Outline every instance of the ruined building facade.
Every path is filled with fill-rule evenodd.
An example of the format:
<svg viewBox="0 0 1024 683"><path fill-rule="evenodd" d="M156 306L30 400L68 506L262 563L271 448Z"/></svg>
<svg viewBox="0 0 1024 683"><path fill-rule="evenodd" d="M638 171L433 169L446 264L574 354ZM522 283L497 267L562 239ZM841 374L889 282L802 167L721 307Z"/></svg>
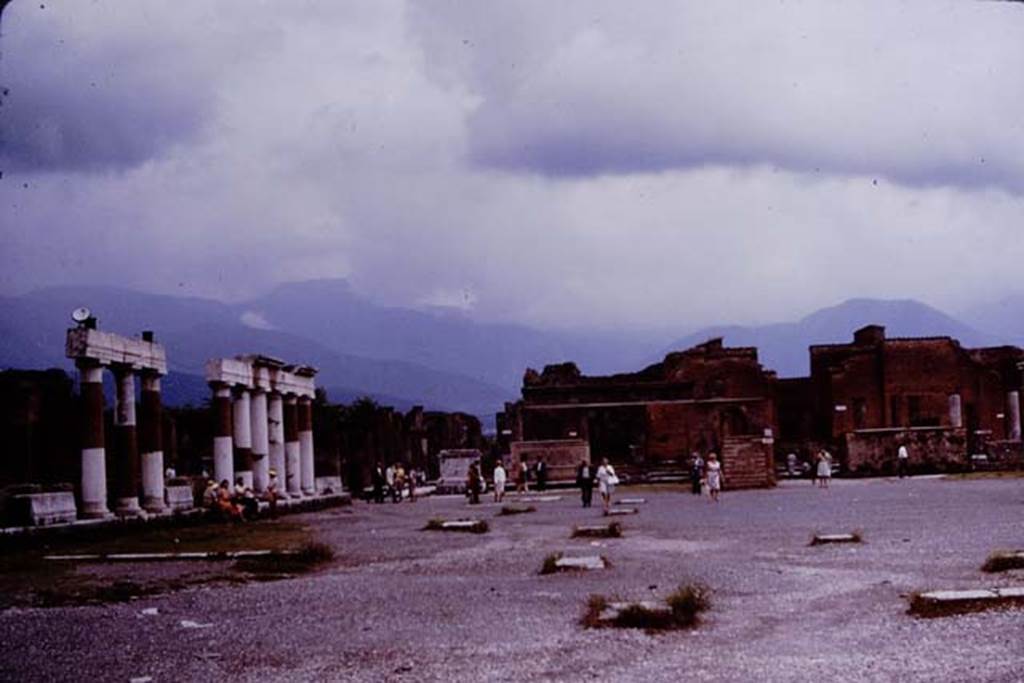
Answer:
<svg viewBox="0 0 1024 683"><path fill-rule="evenodd" d="M1020 453L1021 433L1020 402L1021 374L1024 351L1013 346L967 349L952 337L886 338L885 327L870 325L855 331L853 342L810 346L811 377L781 380L777 389L780 448L800 449L799 444L819 444L835 449L847 472L867 474L893 472L898 445L906 445L918 470L946 471L963 469L971 464L970 455L986 454L986 459L996 460Z"/></svg>
<svg viewBox="0 0 1024 683"><path fill-rule="evenodd" d="M621 469L639 468L678 467L694 452L718 452L722 458L727 485L734 487L763 486L772 484L771 439L775 418L774 393L775 374L761 367L755 348L725 348L719 338L685 351L671 353L661 362L634 373L605 376L584 376L573 363L546 366L542 373L527 369L520 402L508 404L496 420L501 445L511 451L522 442L570 442L577 439L587 442L594 462L606 457Z"/></svg>

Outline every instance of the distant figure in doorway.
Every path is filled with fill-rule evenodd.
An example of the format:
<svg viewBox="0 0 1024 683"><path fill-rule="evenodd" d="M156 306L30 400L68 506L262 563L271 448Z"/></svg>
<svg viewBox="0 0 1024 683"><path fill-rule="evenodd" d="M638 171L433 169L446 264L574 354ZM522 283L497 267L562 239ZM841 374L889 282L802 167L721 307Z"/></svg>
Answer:
<svg viewBox="0 0 1024 683"><path fill-rule="evenodd" d="M795 453L791 452L786 456L787 474L790 478L797 476L797 457Z"/></svg>
<svg viewBox="0 0 1024 683"><path fill-rule="evenodd" d="M507 481L507 474L502 462L499 458L496 463L493 474L494 492L494 498L495 502L502 502Z"/></svg>
<svg viewBox="0 0 1024 683"><path fill-rule="evenodd" d="M387 482L385 473L382 464L378 461L375 466L371 476L373 489L373 496L374 502L380 504L384 502L385 496L385 489Z"/></svg>
<svg viewBox="0 0 1024 683"><path fill-rule="evenodd" d="M720 464L715 453L710 453L705 468L705 477L708 489L710 502L719 502L720 493L723 483L723 478Z"/></svg>
<svg viewBox="0 0 1024 683"><path fill-rule="evenodd" d="M543 458L544 457L539 458L535 468L538 491L544 491L546 487L548 475L548 468Z"/></svg>
<svg viewBox="0 0 1024 683"><path fill-rule="evenodd" d="M691 485L691 491L693 495L700 496L702 492L702 483L704 475L705 462L698 452L694 452L691 457L690 477Z"/></svg>
<svg viewBox="0 0 1024 683"><path fill-rule="evenodd" d="M470 499L470 504L480 504L481 480L481 476L478 464L475 462L470 465L467 476L467 493Z"/></svg>
<svg viewBox="0 0 1024 683"><path fill-rule="evenodd" d="M592 498L595 476L594 469L587 460L581 460L576 472L576 483L581 491L582 507L587 508L592 507Z"/></svg>
<svg viewBox="0 0 1024 683"><path fill-rule="evenodd" d="M603 506L603 511L606 516L610 512L611 501L615 486L620 482L614 469L609 463L607 458L603 458L601 464L596 473L596 479L598 483L598 489L602 498Z"/></svg>
<svg viewBox="0 0 1024 683"><path fill-rule="evenodd" d="M832 455L826 450L822 449L818 455L816 471L818 483L820 488L829 488L830 481L832 476Z"/></svg>
<svg viewBox="0 0 1024 683"><path fill-rule="evenodd" d="M898 449L897 458L897 469L899 478L909 477L908 460L909 462L909 453L905 443L901 443Z"/></svg>
<svg viewBox="0 0 1024 683"><path fill-rule="evenodd" d="M395 468L394 473L394 477L392 489L392 500L395 504L401 502L406 485L406 474L402 464L398 463Z"/></svg>
<svg viewBox="0 0 1024 683"><path fill-rule="evenodd" d="M529 469L525 459L521 459L517 468L516 489L518 493L528 493L528 477Z"/></svg>

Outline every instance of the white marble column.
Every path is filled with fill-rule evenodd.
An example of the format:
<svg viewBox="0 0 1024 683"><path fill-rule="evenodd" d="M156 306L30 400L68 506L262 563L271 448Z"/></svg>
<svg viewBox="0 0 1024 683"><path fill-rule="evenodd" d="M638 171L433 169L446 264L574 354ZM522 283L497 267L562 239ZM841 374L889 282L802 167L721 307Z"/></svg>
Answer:
<svg viewBox="0 0 1024 683"><path fill-rule="evenodd" d="M81 517L91 519L111 517L107 500L106 452L104 434L104 400L102 382L103 366L82 362L78 366L80 378L80 398L82 407L81 454Z"/></svg>
<svg viewBox="0 0 1024 683"><path fill-rule="evenodd" d="M267 395L263 390L257 388L251 392L251 421L253 490L258 493L265 491L269 476L269 444Z"/></svg>
<svg viewBox="0 0 1024 683"><path fill-rule="evenodd" d="M244 386L236 389L233 401L233 435L234 457L234 473L236 479L241 478L244 486L251 487L253 483L252 474L252 456L251 452L252 444L250 390Z"/></svg>
<svg viewBox="0 0 1024 683"><path fill-rule="evenodd" d="M314 467L314 447L312 425L312 400L308 397L301 397L298 401L298 434L300 446L301 470L301 487L303 494L311 496L316 494Z"/></svg>
<svg viewBox="0 0 1024 683"><path fill-rule="evenodd" d="M297 425L298 411L297 399L295 395L287 395L284 400L284 429L285 437L286 489L291 497L302 497L301 480L302 480L301 451Z"/></svg>
<svg viewBox="0 0 1024 683"><path fill-rule="evenodd" d="M214 411L214 479L219 483L225 481L232 486L234 479L232 420L232 401L231 390L228 385L217 383L212 386L214 393L213 405Z"/></svg>
<svg viewBox="0 0 1024 683"><path fill-rule="evenodd" d="M962 405L961 396L958 392L950 395L948 398L948 405L950 425L955 428L962 428L963 424L962 415Z"/></svg>
<svg viewBox="0 0 1024 683"><path fill-rule="evenodd" d="M283 403L281 395L276 392L269 393L267 410L268 416L268 450L269 468L277 471L279 495L287 495L286 490L287 474L285 458Z"/></svg>
<svg viewBox="0 0 1024 683"><path fill-rule="evenodd" d="M1011 391L1007 393L1007 427L1008 431L1007 438L1012 441L1021 441L1021 417L1019 391Z"/></svg>
<svg viewBox="0 0 1024 683"><path fill-rule="evenodd" d="M164 472L164 461L162 431L162 411L159 375L147 373L142 375L141 407L141 422L139 430L141 475L143 496L142 505L147 512L160 513L166 511Z"/></svg>

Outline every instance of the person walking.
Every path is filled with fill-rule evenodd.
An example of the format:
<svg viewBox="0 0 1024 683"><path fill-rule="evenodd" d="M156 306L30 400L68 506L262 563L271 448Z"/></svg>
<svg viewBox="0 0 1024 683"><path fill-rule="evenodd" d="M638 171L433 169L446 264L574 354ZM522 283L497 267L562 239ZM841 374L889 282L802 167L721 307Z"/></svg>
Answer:
<svg viewBox="0 0 1024 683"><path fill-rule="evenodd" d="M544 491L546 487L548 475L548 469L543 457L539 458L535 468L537 484L537 491Z"/></svg>
<svg viewBox="0 0 1024 683"><path fill-rule="evenodd" d="M705 462L698 452L694 452L691 457L690 477L691 483L691 491L693 495L700 496L702 492L702 482L704 475Z"/></svg>
<svg viewBox="0 0 1024 683"><path fill-rule="evenodd" d="M494 492L494 498L495 502L502 502L505 490L507 479L507 474L502 462L499 458L496 462L493 474Z"/></svg>
<svg viewBox="0 0 1024 683"><path fill-rule="evenodd" d="M374 502L381 504L384 502L385 496L386 476L381 462L378 461L373 469L371 477L372 481Z"/></svg>
<svg viewBox="0 0 1024 683"><path fill-rule="evenodd" d="M477 462L470 465L467 476L467 490L470 500L470 504L480 504L481 477Z"/></svg>
<svg viewBox="0 0 1024 683"><path fill-rule="evenodd" d="M897 463L898 477L901 479L905 477L909 477L908 463L909 459L909 453L905 443L901 443L898 449L897 458Z"/></svg>
<svg viewBox="0 0 1024 683"><path fill-rule="evenodd" d="M410 466L407 478L407 482L409 497L409 502L416 502L416 489L419 478L419 470Z"/></svg>
<svg viewBox="0 0 1024 683"><path fill-rule="evenodd" d="M607 458L602 458L601 464L596 473L596 478L603 505L603 512L606 516L610 510L612 496L614 492L614 487L620 482L613 467L609 463Z"/></svg>
<svg viewBox="0 0 1024 683"><path fill-rule="evenodd" d="M592 498L594 482L594 468L592 468L588 460L585 459L580 462L576 472L576 483L581 491L582 507L587 508L592 507Z"/></svg>
<svg viewBox="0 0 1024 683"><path fill-rule="evenodd" d="M406 474L402 464L398 463L395 467L392 489L392 500L395 504L401 502L406 485Z"/></svg>
<svg viewBox="0 0 1024 683"><path fill-rule="evenodd" d="M822 449L819 453L818 457L817 472L817 477L820 488L829 488L829 484L832 476L831 465L832 467L832 455L826 450Z"/></svg>
<svg viewBox="0 0 1024 683"><path fill-rule="evenodd" d="M528 475L529 469L525 459L519 461L517 469L516 489L518 493L528 493Z"/></svg>
<svg viewBox="0 0 1024 683"><path fill-rule="evenodd" d="M393 463L389 465L385 471L386 495L394 499L395 468Z"/></svg>
<svg viewBox="0 0 1024 683"><path fill-rule="evenodd" d="M720 464L715 453L710 453L705 468L705 477L709 494L709 502L719 502L720 493L723 483L723 477Z"/></svg>

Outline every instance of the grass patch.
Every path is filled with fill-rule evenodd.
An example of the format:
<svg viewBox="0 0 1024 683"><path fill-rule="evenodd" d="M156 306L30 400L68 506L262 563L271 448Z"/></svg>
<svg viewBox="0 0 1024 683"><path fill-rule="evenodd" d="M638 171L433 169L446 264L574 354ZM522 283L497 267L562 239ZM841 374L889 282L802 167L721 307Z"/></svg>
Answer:
<svg viewBox="0 0 1024 683"><path fill-rule="evenodd" d="M578 526L574 526L571 536L573 538L587 537L594 538L619 538L623 535L621 522L611 522L606 526L595 528L582 528Z"/></svg>
<svg viewBox="0 0 1024 683"><path fill-rule="evenodd" d="M642 603L633 603L625 605L611 618L602 618L602 614L615 605L601 595L591 595L580 623L587 628L623 628L642 629L646 631L661 631L693 628L700 623L701 615L710 607L709 590L701 584L683 584L665 599L665 606Z"/></svg>
<svg viewBox="0 0 1024 683"><path fill-rule="evenodd" d="M335 556L334 550L328 545L317 542L308 542L294 552L285 552L277 551L265 556L243 558L236 561L233 568L238 571L259 575L272 575L281 576L305 573L331 561Z"/></svg>
<svg viewBox="0 0 1024 683"><path fill-rule="evenodd" d="M995 573L1018 569L1024 569L1024 552L1019 551L1009 552L1004 552L998 551L991 554L981 568L982 571L989 573Z"/></svg>
<svg viewBox="0 0 1024 683"><path fill-rule="evenodd" d="M527 506L505 505L499 511L499 516L508 516L531 513L536 512L537 508L534 506Z"/></svg>
<svg viewBox="0 0 1024 683"><path fill-rule="evenodd" d="M542 575L546 575L553 574L559 571L557 563L563 556L563 554L559 552L555 552L546 556L542 564L542 566L539 572Z"/></svg>

